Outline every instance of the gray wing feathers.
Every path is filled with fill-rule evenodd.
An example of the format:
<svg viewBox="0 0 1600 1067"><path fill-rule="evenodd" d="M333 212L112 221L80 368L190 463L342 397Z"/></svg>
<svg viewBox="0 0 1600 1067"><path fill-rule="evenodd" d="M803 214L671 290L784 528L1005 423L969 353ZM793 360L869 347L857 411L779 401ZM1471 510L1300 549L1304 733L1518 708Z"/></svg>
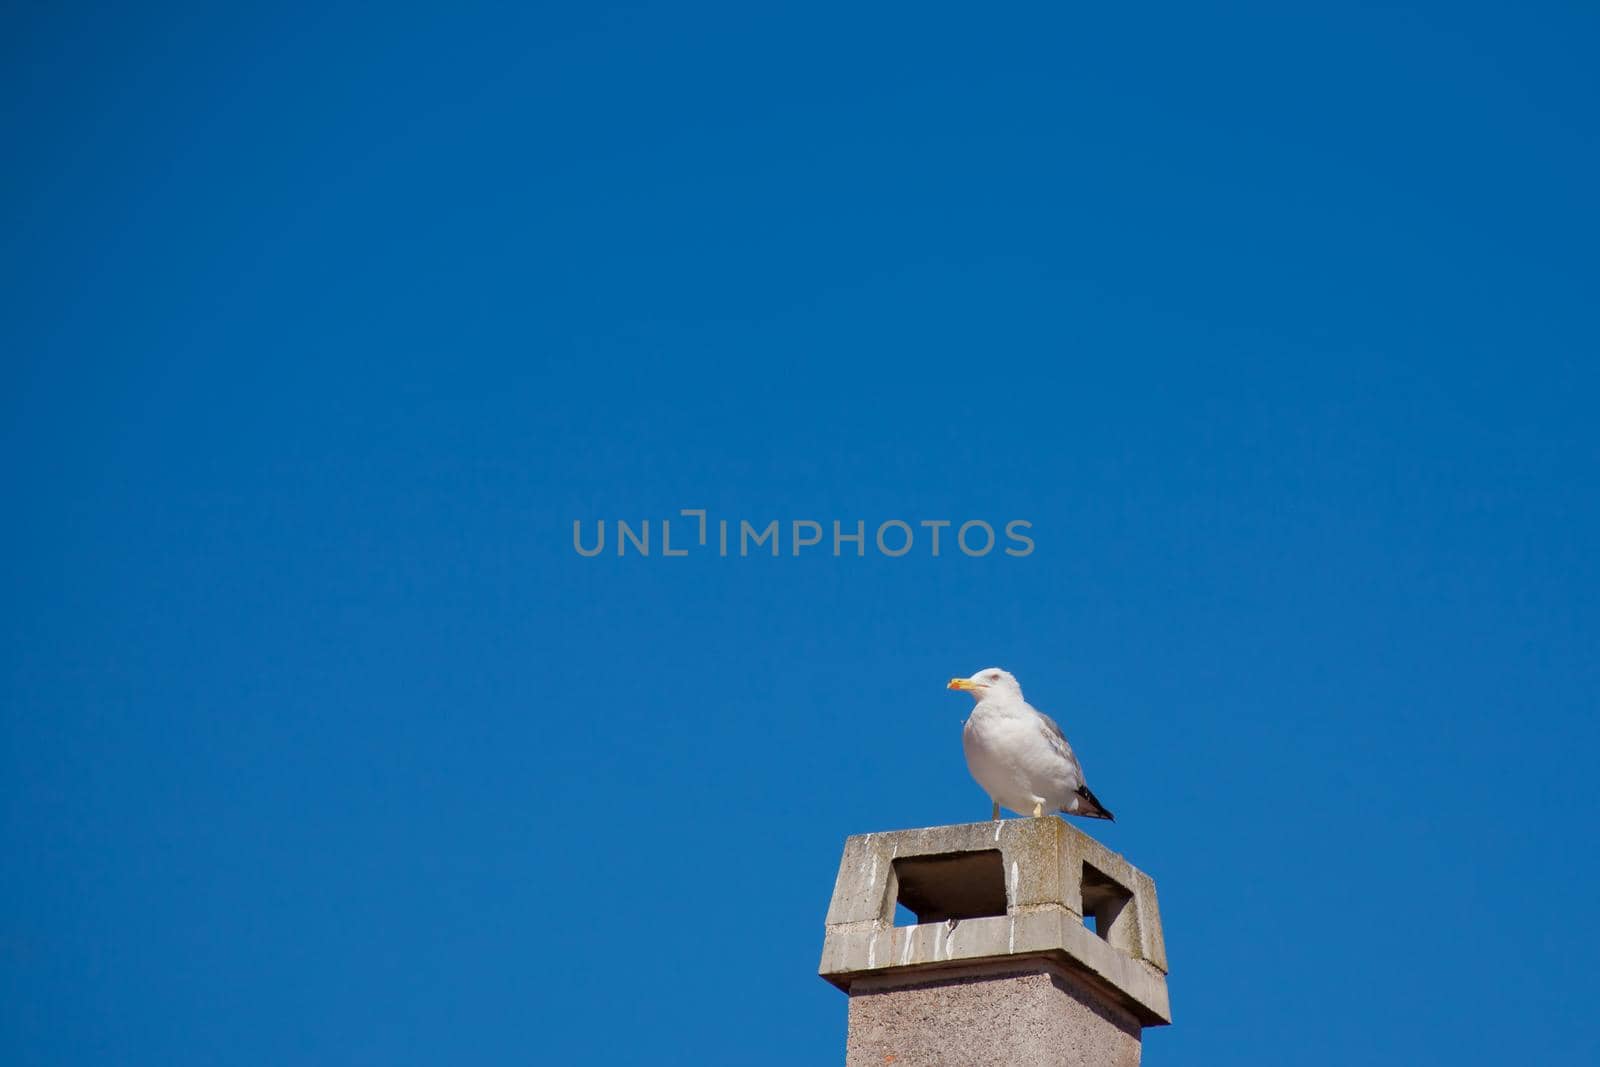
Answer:
<svg viewBox="0 0 1600 1067"><path fill-rule="evenodd" d="M1057 723L1047 715L1034 709L1035 713L1038 717L1043 734L1057 756L1063 759L1070 765L1079 784L1084 781L1081 767L1071 747Z"/></svg>
<svg viewBox="0 0 1600 1067"><path fill-rule="evenodd" d="M1087 787L1081 766L1057 723L1048 716L1033 709L1038 717L1041 731L1055 754L1068 764L1076 781L1075 795L1062 810L1071 814L1114 821L1114 816Z"/></svg>

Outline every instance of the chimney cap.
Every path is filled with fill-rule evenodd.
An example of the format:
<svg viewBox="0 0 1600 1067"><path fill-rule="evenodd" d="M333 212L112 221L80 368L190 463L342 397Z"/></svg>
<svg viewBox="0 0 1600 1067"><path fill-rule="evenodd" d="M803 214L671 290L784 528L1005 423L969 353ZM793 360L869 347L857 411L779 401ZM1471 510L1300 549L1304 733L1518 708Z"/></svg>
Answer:
<svg viewBox="0 0 1600 1067"><path fill-rule="evenodd" d="M1171 1023L1166 984L1167 962L1153 880L1122 857L1059 818L1042 817L853 835L847 839L826 921L820 975L846 992L860 978L922 978L925 972L951 971L980 963L1045 959L1068 968L1147 1026ZM894 925L897 903L917 914L917 925Z"/></svg>

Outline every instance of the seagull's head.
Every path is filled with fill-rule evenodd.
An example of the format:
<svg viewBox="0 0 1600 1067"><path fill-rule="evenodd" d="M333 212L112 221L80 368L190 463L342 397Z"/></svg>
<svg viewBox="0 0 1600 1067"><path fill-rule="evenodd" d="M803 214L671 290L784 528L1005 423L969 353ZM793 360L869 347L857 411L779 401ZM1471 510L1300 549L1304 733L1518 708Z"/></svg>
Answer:
<svg viewBox="0 0 1600 1067"><path fill-rule="evenodd" d="M967 691L976 699L980 701L997 696L1021 697L1020 685L1012 674L1000 668L985 668L966 678L954 678L949 681L947 689Z"/></svg>

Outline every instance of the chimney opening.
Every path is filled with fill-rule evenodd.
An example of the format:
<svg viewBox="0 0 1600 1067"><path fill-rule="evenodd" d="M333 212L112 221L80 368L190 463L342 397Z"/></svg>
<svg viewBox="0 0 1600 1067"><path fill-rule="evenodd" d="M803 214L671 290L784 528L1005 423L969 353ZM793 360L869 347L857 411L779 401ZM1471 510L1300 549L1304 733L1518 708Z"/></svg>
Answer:
<svg viewBox="0 0 1600 1067"><path fill-rule="evenodd" d="M999 849L895 859L893 865L897 886L896 925L905 925L901 920L906 913L913 915L917 924L1006 915L1008 903L1003 861Z"/></svg>
<svg viewBox="0 0 1600 1067"><path fill-rule="evenodd" d="M1126 951L1133 952L1134 946L1132 892L1101 871L1085 863L1082 870L1081 890L1084 925L1101 938Z"/></svg>

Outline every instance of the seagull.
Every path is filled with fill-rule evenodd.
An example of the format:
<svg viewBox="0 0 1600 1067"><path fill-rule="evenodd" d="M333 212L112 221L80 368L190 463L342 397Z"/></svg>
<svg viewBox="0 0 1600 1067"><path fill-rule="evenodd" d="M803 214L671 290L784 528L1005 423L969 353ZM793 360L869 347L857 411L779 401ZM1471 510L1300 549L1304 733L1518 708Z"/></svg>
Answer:
<svg viewBox="0 0 1600 1067"><path fill-rule="evenodd" d="M1081 766L1057 723L1025 702L1020 686L1013 674L998 668L986 668L967 678L952 678L946 688L969 692L977 702L963 729L963 745L970 773L991 797L993 820L1001 819L1001 807L1040 818L1048 811L1109 820L1114 818L1086 786Z"/></svg>

